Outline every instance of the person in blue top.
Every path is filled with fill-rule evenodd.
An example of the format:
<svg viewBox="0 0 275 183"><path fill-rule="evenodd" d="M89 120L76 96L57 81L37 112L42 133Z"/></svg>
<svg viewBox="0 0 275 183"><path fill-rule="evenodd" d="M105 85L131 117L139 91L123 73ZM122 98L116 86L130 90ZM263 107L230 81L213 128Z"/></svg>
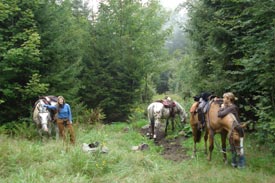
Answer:
<svg viewBox="0 0 275 183"><path fill-rule="evenodd" d="M67 127L69 131L70 137L70 142L73 144L75 144L75 137L73 128L72 123L72 116L71 109L69 104L65 102L65 100L63 96L59 96L57 100L57 104L56 106L46 105L44 106L47 107L49 109L55 110L57 114L57 117L56 122L58 126L59 132L59 134L63 139L65 142L65 127Z"/></svg>

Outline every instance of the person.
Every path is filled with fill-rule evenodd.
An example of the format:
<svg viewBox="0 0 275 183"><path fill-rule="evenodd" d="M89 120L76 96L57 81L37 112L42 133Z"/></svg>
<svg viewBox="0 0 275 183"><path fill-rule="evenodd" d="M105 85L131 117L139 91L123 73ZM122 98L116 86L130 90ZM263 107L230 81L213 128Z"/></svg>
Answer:
<svg viewBox="0 0 275 183"><path fill-rule="evenodd" d="M72 116L71 109L69 104L65 102L65 100L63 96L58 96L57 101L57 105L55 106L53 106L45 104L44 106L48 108L49 109L55 110L57 113L57 117L56 122L59 130L59 134L63 139L65 142L65 128L67 127L69 131L70 137L70 142L73 144L75 144L75 136L72 124Z"/></svg>
<svg viewBox="0 0 275 183"><path fill-rule="evenodd" d="M218 117L222 118L226 116L227 114L232 113L235 117L238 124L241 122L239 116L238 108L235 104L235 102L237 99L233 93L232 92L228 92L223 94L223 102L220 109L219 109L218 113ZM238 165L241 169L242 168L245 166L245 159L244 155L241 155L239 158L239 163L237 166L237 153L232 151L232 160L231 164L233 167L237 167ZM242 134L244 135L242 131L239 129Z"/></svg>
<svg viewBox="0 0 275 183"><path fill-rule="evenodd" d="M240 123L239 112L238 107L234 104L237 99L233 93L232 92L228 92L223 94L223 105L222 103L221 107L218 112L218 117L222 118L226 116L227 114L232 113L235 117L239 125Z"/></svg>

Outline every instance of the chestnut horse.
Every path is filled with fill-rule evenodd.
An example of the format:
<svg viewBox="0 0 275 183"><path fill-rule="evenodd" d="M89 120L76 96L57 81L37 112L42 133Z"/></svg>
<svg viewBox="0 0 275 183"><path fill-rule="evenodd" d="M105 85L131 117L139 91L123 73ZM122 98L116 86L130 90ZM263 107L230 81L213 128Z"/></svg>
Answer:
<svg viewBox="0 0 275 183"><path fill-rule="evenodd" d="M201 126L201 123L198 118L198 112L197 114L196 110L198 106L199 102L194 102L190 109L191 116L190 114L190 125L192 129L193 141L194 141L193 152L193 157L197 156L196 155L196 151L197 151L196 147L196 143L199 143L201 139L201 134L202 136L203 131L205 131L204 136L204 150L206 155L207 153L207 147L208 133L208 129L205 125L201 132L200 124Z"/></svg>
<svg viewBox="0 0 275 183"><path fill-rule="evenodd" d="M223 155L223 159L225 163L227 163L226 146L226 140L228 134L228 136L229 144L231 148L232 156L232 166L237 167L237 166L242 167L244 167L244 131L243 129L245 125L240 125L237 121L234 115L232 114L231 113L222 118L218 118L218 112L220 108L220 105L222 102L221 98L217 100L212 100L210 103L209 109L206 116L207 126L209 134L208 139L209 137L209 149L208 160L211 161L212 156L212 152L214 148L214 136L217 132L221 134L221 138ZM238 162L237 160L238 157Z"/></svg>

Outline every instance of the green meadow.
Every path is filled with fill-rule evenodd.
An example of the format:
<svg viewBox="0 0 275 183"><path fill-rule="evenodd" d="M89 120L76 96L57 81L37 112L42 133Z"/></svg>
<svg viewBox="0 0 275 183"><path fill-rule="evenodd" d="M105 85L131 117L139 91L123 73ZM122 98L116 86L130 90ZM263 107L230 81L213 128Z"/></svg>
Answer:
<svg viewBox="0 0 275 183"><path fill-rule="evenodd" d="M161 154L164 149L162 146L155 145L152 141L140 133L140 128L148 123L145 119L132 123L116 123L109 125L98 124L87 126L75 124L75 129L77 138L77 142L74 146L60 140L51 139L27 138L22 138L20 135L12 137L5 135L0 135L0 182L21 183L77 183L98 182L119 183L123 182L136 183L143 182L154 183L207 182L226 183L233 182L264 183L275 182L275 158L263 147L255 144L253 138L253 134L246 134L245 143L246 167L243 169L231 168L230 163L231 156L228 152L228 164L224 164L222 160L222 155L219 151L219 143L220 137L216 134L216 148L214 149L213 160L208 162L203 151L203 142L199 143L197 157L191 158L192 154L193 142L191 137L181 141L182 146L186 149L187 158L177 162L164 158ZM82 143L90 143L95 141L100 142L100 146L106 146L108 149L108 153L103 153L99 151L89 153L82 151ZM149 149L142 151L132 151L132 147L141 143L148 143Z"/></svg>

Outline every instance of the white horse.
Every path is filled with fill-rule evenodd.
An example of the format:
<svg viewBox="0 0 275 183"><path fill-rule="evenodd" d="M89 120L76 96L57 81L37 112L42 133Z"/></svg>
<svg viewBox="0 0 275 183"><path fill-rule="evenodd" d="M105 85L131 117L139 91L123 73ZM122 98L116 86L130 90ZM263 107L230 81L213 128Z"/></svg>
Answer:
<svg viewBox="0 0 275 183"><path fill-rule="evenodd" d="M42 136L46 133L49 136L51 136L53 127L54 125L54 127L57 139L58 137L58 130L57 125L53 123L53 111L49 111L45 106L44 108L44 104L56 105L56 103L57 102L53 101L50 102L51 99L47 97L43 97L45 98L42 98L37 101L36 100L35 106L33 112L33 120L35 123L37 127L39 135Z"/></svg>
<svg viewBox="0 0 275 183"><path fill-rule="evenodd" d="M182 124L186 122L187 114L184 109L178 102L174 101L173 102L173 106L170 108L166 107L163 103L159 102L154 102L149 105L147 109L149 124L150 122L151 131L150 138L154 138L155 139L157 138L157 134L155 134L155 128L156 126L157 128L161 121L161 119L166 119L165 134L166 136L167 134L167 128L169 123L169 119L171 119L172 123L172 130L174 130L174 122L175 114L177 114L180 116Z"/></svg>

